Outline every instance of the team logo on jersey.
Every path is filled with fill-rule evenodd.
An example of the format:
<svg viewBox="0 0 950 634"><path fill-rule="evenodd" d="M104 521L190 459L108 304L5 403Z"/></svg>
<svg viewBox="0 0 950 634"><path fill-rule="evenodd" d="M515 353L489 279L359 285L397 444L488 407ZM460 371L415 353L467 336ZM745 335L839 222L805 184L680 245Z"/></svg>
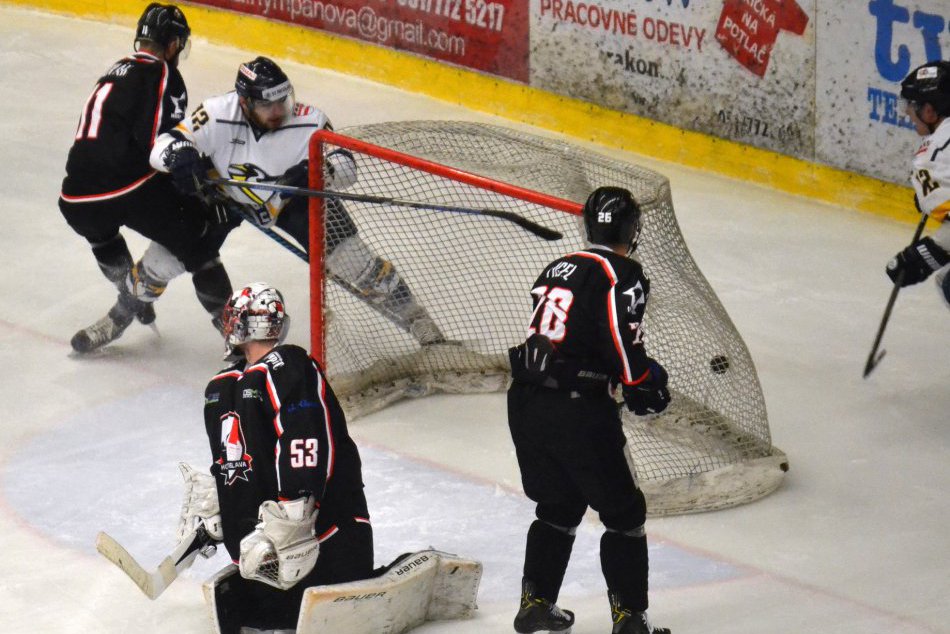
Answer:
<svg viewBox="0 0 950 634"><path fill-rule="evenodd" d="M252 458L246 451L246 443L239 415L234 412L229 412L221 417L221 435L220 456L216 462L219 466L219 471L223 478L225 485L232 485L238 478L248 482L247 472L252 471Z"/></svg>
<svg viewBox="0 0 950 634"><path fill-rule="evenodd" d="M293 116L296 117L302 117L306 116L310 114L314 111L314 107L304 104L296 103L294 107Z"/></svg>
<svg viewBox="0 0 950 634"><path fill-rule="evenodd" d="M640 281L637 281L635 285L622 293L630 297L630 304L627 311L631 314L635 314L638 307L646 304L645 293Z"/></svg>
<svg viewBox="0 0 950 634"><path fill-rule="evenodd" d="M271 176L259 167L251 163L244 163L242 164L229 164L228 169L229 176L232 180L245 181L252 183L268 183L275 182L277 179ZM246 187L240 187L239 190L249 199L258 205L263 205L266 201L250 186ZM269 198L270 192L267 192Z"/></svg>
<svg viewBox="0 0 950 634"><path fill-rule="evenodd" d="M182 120L185 116L185 111L182 103L187 103L187 93L183 91L183 92L178 98L173 95L168 95L174 106L174 110L170 116L173 120Z"/></svg>

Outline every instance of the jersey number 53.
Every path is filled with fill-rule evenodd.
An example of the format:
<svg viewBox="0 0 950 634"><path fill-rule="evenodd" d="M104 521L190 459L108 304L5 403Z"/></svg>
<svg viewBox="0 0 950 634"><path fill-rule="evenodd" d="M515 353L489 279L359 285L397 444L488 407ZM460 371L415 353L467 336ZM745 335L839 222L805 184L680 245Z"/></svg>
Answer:
<svg viewBox="0 0 950 634"><path fill-rule="evenodd" d="M290 445L290 464L292 468L313 467L317 467L317 450L318 444L316 438L299 438L293 440Z"/></svg>

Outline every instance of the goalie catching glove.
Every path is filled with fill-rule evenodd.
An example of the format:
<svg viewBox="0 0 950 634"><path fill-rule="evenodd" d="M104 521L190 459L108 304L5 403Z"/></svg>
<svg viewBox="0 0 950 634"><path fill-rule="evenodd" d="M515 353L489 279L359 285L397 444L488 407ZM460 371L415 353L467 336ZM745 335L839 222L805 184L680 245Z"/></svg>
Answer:
<svg viewBox="0 0 950 634"><path fill-rule="evenodd" d="M647 377L635 385L623 385L623 392L624 400L628 409L639 416L659 413L665 410L671 398L667 387L668 375L665 369L655 360L649 358L648 362L649 369Z"/></svg>
<svg viewBox="0 0 950 634"><path fill-rule="evenodd" d="M259 512L259 522L254 531L241 540L239 569L241 576L247 579L259 581L282 590L288 590L311 572L315 565L319 554L319 542L315 535L315 523L318 512L313 496L289 501L266 501L261 504Z"/></svg>
<svg viewBox="0 0 950 634"><path fill-rule="evenodd" d="M920 240L902 250L887 264L886 273L895 284L900 279L900 286L904 287L924 281L933 273L950 262L950 254L929 237Z"/></svg>

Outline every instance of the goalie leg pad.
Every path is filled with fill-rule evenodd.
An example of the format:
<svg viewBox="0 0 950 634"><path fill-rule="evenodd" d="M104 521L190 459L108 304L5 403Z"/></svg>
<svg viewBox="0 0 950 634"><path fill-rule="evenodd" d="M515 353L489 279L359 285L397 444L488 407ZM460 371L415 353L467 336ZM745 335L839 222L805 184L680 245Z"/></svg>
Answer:
<svg viewBox="0 0 950 634"><path fill-rule="evenodd" d="M482 570L481 563L438 551L428 550L403 556L395 562L380 576L362 581L308 588L304 594L296 634L317 634L323 632L346 632L350 634L399 634L406 632L428 620L444 620L470 618L476 608L476 598Z"/></svg>

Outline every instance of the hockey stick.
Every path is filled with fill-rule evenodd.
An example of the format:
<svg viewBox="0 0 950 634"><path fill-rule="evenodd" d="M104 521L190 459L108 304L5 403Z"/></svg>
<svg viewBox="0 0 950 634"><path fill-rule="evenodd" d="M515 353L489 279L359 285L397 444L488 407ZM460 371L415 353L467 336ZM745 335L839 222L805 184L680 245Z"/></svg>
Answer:
<svg viewBox="0 0 950 634"><path fill-rule="evenodd" d="M310 262L306 252L270 228L262 226L246 211L243 208L238 202L234 204L229 204L228 208L236 212L240 215L251 225L279 244L305 262Z"/></svg>
<svg viewBox="0 0 950 634"><path fill-rule="evenodd" d="M419 209L493 217L511 222L542 239L549 241L559 240L563 237L561 233L533 222L513 212L493 209L479 209L414 201L378 196L319 190L278 184L242 181L222 178L208 178L207 182L226 186L267 190L294 196L302 196L322 198L333 198L375 204L386 204Z"/></svg>
<svg viewBox="0 0 950 634"><path fill-rule="evenodd" d="M900 271L895 281L870 353L867 359L863 374L863 378L867 378L880 362L886 354L886 350L878 350L882 340L883 334L888 322L904 277L904 271ZM922 234L928 218L927 214L922 213L922 218L916 229L911 245L915 244L919 239Z"/></svg>
<svg viewBox="0 0 950 634"><path fill-rule="evenodd" d="M175 580L180 573L190 567L199 553L210 555L216 547L216 542L208 533L204 525L200 525L180 542L173 552L163 560L155 571L147 571L135 560L120 543L103 531L98 534L96 544L98 552L128 575L148 598L154 600Z"/></svg>
<svg viewBox="0 0 950 634"><path fill-rule="evenodd" d="M251 216L240 204L229 205L229 209L234 211L240 215L251 225L305 262L309 263L309 258L306 252L270 228L261 226ZM341 277L330 273L329 278L358 299L365 300L367 294L354 285ZM408 327L395 315L375 305L374 309L379 310L384 316L395 324L401 329L408 331Z"/></svg>

